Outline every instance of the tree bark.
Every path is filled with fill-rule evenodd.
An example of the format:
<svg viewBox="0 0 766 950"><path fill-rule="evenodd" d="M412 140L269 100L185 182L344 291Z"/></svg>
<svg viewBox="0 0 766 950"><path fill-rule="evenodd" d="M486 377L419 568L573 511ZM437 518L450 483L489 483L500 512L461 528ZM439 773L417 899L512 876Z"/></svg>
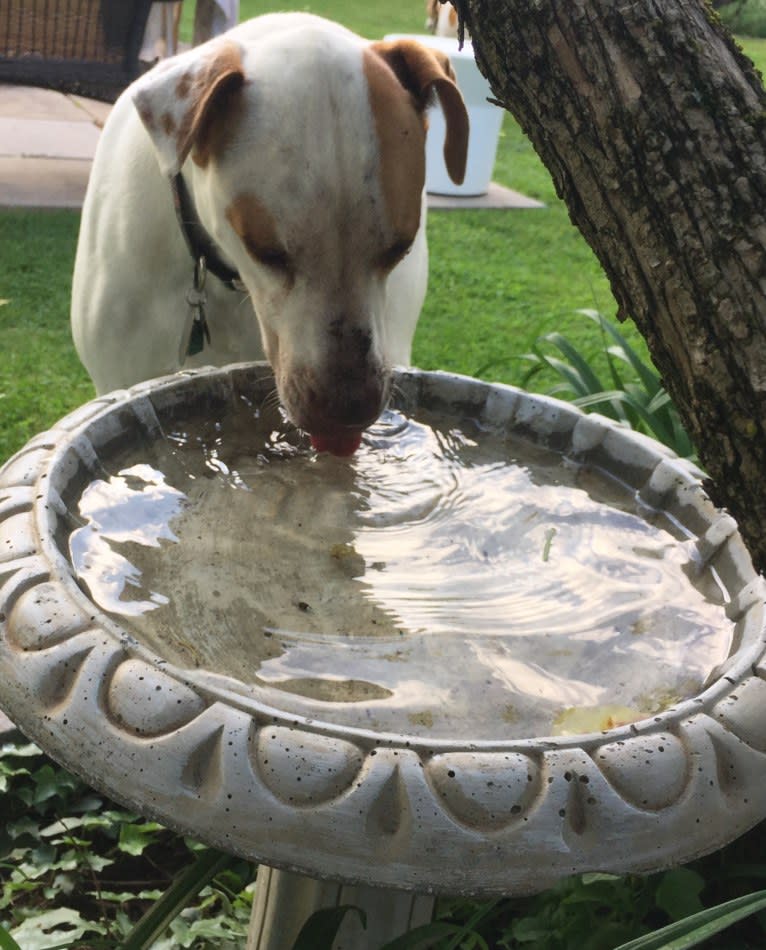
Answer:
<svg viewBox="0 0 766 950"><path fill-rule="evenodd" d="M704 0L465 0L460 4L481 71L488 77L496 98L514 114L550 172L572 218L598 256L610 280L621 316L634 319L697 447L701 463L712 478L711 495L735 516L758 569L766 569L766 95L756 71Z"/></svg>

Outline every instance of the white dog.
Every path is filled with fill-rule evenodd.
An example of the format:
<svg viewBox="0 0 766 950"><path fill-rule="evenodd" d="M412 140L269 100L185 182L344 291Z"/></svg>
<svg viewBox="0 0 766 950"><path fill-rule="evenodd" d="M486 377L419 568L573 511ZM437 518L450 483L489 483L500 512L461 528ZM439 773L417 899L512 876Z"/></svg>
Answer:
<svg viewBox="0 0 766 950"><path fill-rule="evenodd" d="M469 120L447 58L413 41L368 42L335 24L309 14L269 14L242 24L218 38L157 65L126 90L114 106L99 142L84 207L74 274L72 309L73 335L79 355L101 393L191 366L267 358L273 367L279 396L293 422L311 434L315 447L349 455L358 446L362 430L376 419L388 399L392 366L407 363L427 281L424 201L426 108L435 92L446 118L445 162L455 182L463 180Z"/></svg>

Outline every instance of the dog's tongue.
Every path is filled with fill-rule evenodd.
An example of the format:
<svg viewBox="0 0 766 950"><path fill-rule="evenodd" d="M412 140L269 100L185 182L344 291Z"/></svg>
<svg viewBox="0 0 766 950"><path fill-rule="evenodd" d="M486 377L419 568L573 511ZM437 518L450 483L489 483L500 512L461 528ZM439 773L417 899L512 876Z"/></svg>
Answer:
<svg viewBox="0 0 766 950"><path fill-rule="evenodd" d="M310 438L312 447L318 452L328 452L336 456L343 457L351 456L358 449L362 439L362 430L339 430L336 432L319 435L312 434Z"/></svg>

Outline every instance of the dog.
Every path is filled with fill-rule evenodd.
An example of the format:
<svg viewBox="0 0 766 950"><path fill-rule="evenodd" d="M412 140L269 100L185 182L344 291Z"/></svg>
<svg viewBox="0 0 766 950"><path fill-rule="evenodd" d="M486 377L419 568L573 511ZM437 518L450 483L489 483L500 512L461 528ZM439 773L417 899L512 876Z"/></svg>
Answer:
<svg viewBox="0 0 766 950"><path fill-rule="evenodd" d="M458 14L453 4L445 0L426 0L426 28L432 33L438 36L457 38L458 34Z"/></svg>
<svg viewBox="0 0 766 950"><path fill-rule="evenodd" d="M189 367L267 358L273 368L278 395L291 422L310 434L315 449L350 455L389 399L393 366L409 364L412 340L426 291L428 258L425 234L425 144L428 104L436 97L446 118L445 159L450 175L459 184L465 173L469 120L447 57L412 40L369 42L334 23L307 13L267 14L245 22L209 42L162 62L134 82L117 100L101 134L84 203L73 277L72 330L76 349L100 394Z"/></svg>

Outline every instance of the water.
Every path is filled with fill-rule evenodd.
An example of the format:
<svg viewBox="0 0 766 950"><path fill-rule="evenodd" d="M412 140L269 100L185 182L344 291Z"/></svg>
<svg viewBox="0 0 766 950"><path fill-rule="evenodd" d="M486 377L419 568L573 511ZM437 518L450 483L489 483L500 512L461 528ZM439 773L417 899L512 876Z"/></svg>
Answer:
<svg viewBox="0 0 766 950"><path fill-rule="evenodd" d="M112 476L89 484L79 501L80 526L69 538L73 569L95 602L160 656L228 688L292 712L342 724L443 738L496 739L589 731L644 717L694 693L728 652L733 628L723 613L724 594L714 574L696 568L693 543L666 515L639 507L634 495L617 481L532 444L445 425L421 412L411 419L389 411L350 461L316 454L295 434L284 434L276 417L244 418L173 433L138 456L124 460Z"/></svg>

